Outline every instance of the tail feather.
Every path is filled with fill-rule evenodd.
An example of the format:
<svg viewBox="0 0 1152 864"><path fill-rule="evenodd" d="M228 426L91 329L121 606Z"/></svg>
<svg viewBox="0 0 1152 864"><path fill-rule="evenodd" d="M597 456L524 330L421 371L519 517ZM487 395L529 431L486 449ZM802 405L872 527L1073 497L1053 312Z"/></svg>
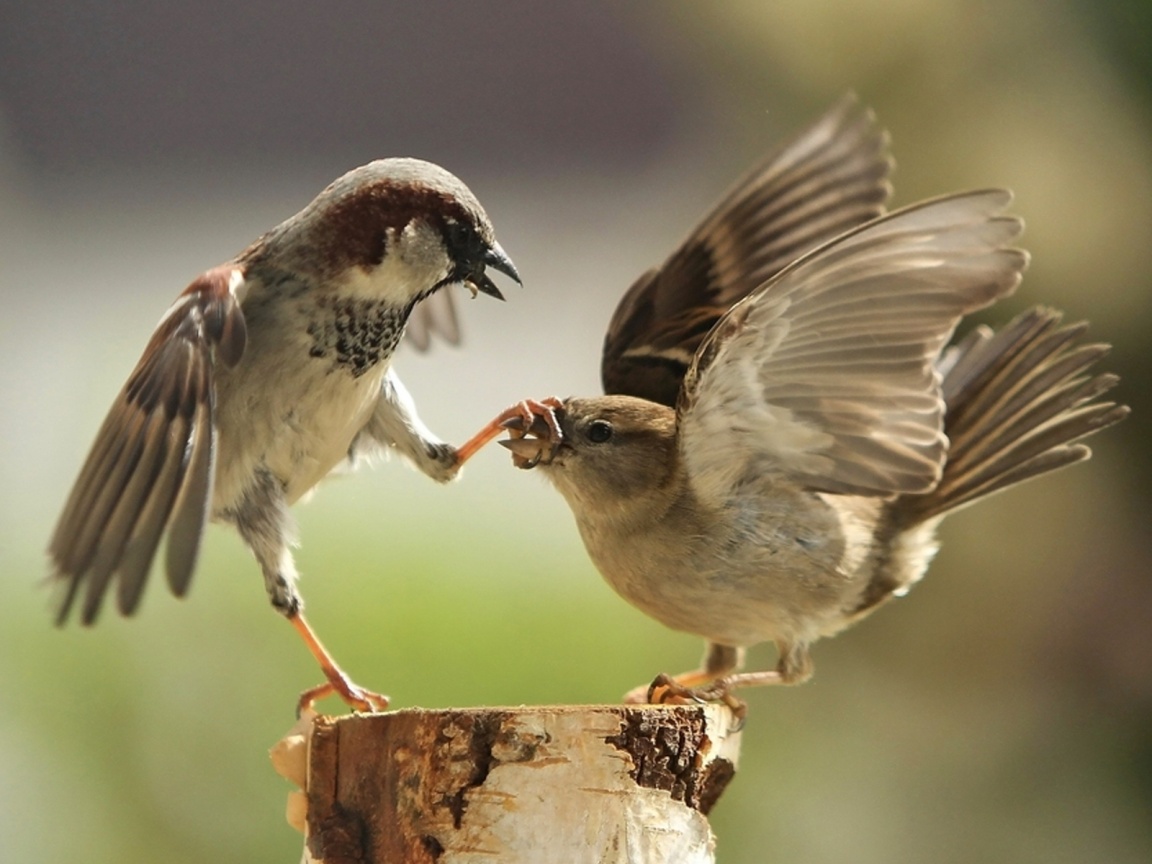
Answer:
<svg viewBox="0 0 1152 864"><path fill-rule="evenodd" d="M1088 371L1110 350L1106 344L1076 344L1087 328L1084 323L1060 327L1061 314L1049 309L1037 308L1024 312L998 333L982 326L941 357L940 369L947 410L944 429L951 443L941 482L929 494L901 496L893 505L901 523L907 526L932 519L1007 487L1091 457L1091 450L1079 441L1123 419L1129 412L1127 406L1095 400L1118 383L1116 375Z"/></svg>
<svg viewBox="0 0 1152 864"><path fill-rule="evenodd" d="M952 477L957 478L988 463L1000 461L1026 443L1036 442L1042 445L1042 449L1076 439L1093 430L1088 417L1083 417L1086 424L1084 433L1074 434L1083 415L1111 408L1108 403L1085 404L1115 383L1114 377L1110 380L1103 378L1080 378L1061 383L1059 378L1053 379L1043 390L1030 385L1026 391L983 416L978 415L964 428L950 430Z"/></svg>

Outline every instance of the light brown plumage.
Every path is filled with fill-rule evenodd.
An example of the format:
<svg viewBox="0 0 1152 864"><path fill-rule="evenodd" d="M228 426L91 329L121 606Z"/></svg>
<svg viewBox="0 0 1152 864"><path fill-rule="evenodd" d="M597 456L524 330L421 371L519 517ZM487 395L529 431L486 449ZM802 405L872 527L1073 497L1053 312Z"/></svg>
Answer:
<svg viewBox="0 0 1152 864"><path fill-rule="evenodd" d="M709 644L702 669L664 681L658 692L724 697L732 687L804 680L813 672L808 648L817 638L835 634L922 577L936 550L935 531L942 515L979 498L1089 456L1081 439L1126 417L1128 408L1099 400L1117 378L1089 371L1107 346L1078 344L1084 325L1060 328L1058 314L1040 308L1023 314L999 333L980 327L951 350L944 348L962 317L1014 292L1029 259L1011 245L1023 224L1002 214L1012 197L1001 189L944 196L857 224L745 289L701 339L684 336L695 352L681 371L675 400L660 399L629 358L652 355L653 332L673 345L675 326L611 331L604 355L604 381L630 381L638 393L534 404L502 414L516 465L540 468L567 500L590 556L607 581L626 599L668 626L703 636ZM677 287L674 322L698 321L715 310L715 283L701 271ZM774 670L737 674L744 648L765 641L775 642L780 657ZM635 287L622 302L613 324L633 317ZM703 311L692 316L693 285ZM660 366L666 380L678 366Z"/></svg>
<svg viewBox="0 0 1152 864"><path fill-rule="evenodd" d="M603 346L602 377L605 393L631 395L674 407L682 378L700 344L727 309L806 251L881 214L892 191L887 179L891 169L887 135L877 126L874 116L849 95L843 98L819 120L766 157L743 176L662 265L643 274L624 295L610 320Z"/></svg>

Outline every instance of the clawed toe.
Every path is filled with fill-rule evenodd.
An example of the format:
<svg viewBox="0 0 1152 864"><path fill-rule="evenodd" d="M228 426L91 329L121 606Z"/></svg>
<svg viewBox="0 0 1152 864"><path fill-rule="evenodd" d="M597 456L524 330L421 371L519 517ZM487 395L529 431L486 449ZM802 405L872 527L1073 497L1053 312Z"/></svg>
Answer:
<svg viewBox="0 0 1152 864"><path fill-rule="evenodd" d="M339 685L331 680L302 692L297 703L297 717L307 710L314 710L314 702L331 695L339 696L354 712L365 713L379 713L387 710L390 702L389 697L366 689L346 680Z"/></svg>
<svg viewBox="0 0 1152 864"><path fill-rule="evenodd" d="M652 705L722 703L728 707L739 720L738 728L742 726L747 713L747 704L734 695L734 681L729 677L722 677L689 686L674 677L661 673L648 686L635 688L625 695L624 700L626 704L654 704ZM684 676L695 680L698 675Z"/></svg>

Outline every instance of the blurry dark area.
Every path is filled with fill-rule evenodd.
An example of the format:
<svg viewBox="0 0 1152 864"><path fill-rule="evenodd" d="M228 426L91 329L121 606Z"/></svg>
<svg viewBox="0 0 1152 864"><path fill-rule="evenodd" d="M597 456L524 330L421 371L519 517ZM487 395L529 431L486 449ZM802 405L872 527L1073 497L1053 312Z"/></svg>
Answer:
<svg viewBox="0 0 1152 864"><path fill-rule="evenodd" d="M8 3L0 10L0 83L9 132L32 169L47 175L133 166L161 169L179 164L192 173L235 168L250 161L315 159L319 155L363 161L386 141L391 152L454 162L466 156L496 168L573 161L590 164L644 152L667 136L677 94L657 53L635 51L636 29L611 3L557 4L546 10L526 0L472 3L432 0L418 4L389 2L322 4L291 0L271 6L208 0L170 6L131 0L50 4Z"/></svg>
<svg viewBox="0 0 1152 864"><path fill-rule="evenodd" d="M1149 49L1149 42L1152 38L1152 5L1144 0L1100 0L1100 2L1077 4L1076 12L1091 28L1101 50L1134 90L1142 90L1145 100L1152 99L1152 53Z"/></svg>
<svg viewBox="0 0 1152 864"><path fill-rule="evenodd" d="M503 303L459 297L464 345L398 355L397 368L436 433L458 444L514 399L596 392L603 328L623 290L674 247L736 175L850 89L893 135L895 206L966 187L1011 186L1033 262L1018 293L978 318L994 326L1034 303L1057 307L1115 348L1103 365L1123 376L1114 395L1134 408L1127 422L1092 439L1094 460L1003 494L948 519L936 563L909 596L814 650L817 678L800 688L752 692L740 772L711 816L724 864L776 862L1145 862L1152 859L1152 458L1152 358L1152 4L1135 0L859 0L556 2L145 3L12 1L0 11L0 390L0 858L24 861L297 861L301 842L282 819L285 785L270 771L265 750L290 726L297 693L317 682L311 660L267 604L257 567L230 531L212 527L189 599L176 602L157 578L135 620L108 615L93 629L51 627L43 550L64 497L107 408L167 305L187 283L293 213L340 173L377 157L409 154L442 163L476 191L526 282ZM439 488L395 460L328 482L297 514L308 615L352 676L406 706L608 702L655 674L692 668L702 645L646 619L609 591L589 563L561 497L493 446L453 485ZM749 663L770 666L772 649L758 647Z"/></svg>

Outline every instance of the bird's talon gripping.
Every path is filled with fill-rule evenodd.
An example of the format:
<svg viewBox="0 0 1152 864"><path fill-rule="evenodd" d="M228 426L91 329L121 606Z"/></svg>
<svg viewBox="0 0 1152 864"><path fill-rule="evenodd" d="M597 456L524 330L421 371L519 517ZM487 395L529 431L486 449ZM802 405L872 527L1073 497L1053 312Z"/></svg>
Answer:
<svg viewBox="0 0 1152 864"><path fill-rule="evenodd" d="M354 683L336 662L334 658L323 645L300 611L287 618L300 635L319 665L326 679L325 683L303 692L298 701L298 715L306 708L312 708L313 702L330 695L338 695L352 710L369 713L387 710L389 697L365 689Z"/></svg>
<svg viewBox="0 0 1152 864"><path fill-rule="evenodd" d="M677 691L681 689L668 674L661 673L650 683L647 689L645 701L649 704L667 704L679 695Z"/></svg>
<svg viewBox="0 0 1152 864"><path fill-rule="evenodd" d="M334 689L330 684L326 683L308 689L302 692L299 697L297 702L296 715L298 719L307 711L314 711L314 703L319 700L331 694Z"/></svg>
<svg viewBox="0 0 1152 864"><path fill-rule="evenodd" d="M543 462L551 462L564 438L556 412L563 407L561 401L555 397L549 397L543 400L526 399L507 409L489 425L508 433L509 437L498 442L513 453L513 464L519 469L531 469Z"/></svg>
<svg viewBox="0 0 1152 864"><path fill-rule="evenodd" d="M661 673L651 683L644 692L644 703L655 705L699 703L705 701L699 694L697 689L686 687L679 683L671 676ZM631 691L626 698L633 697L637 691Z"/></svg>
<svg viewBox="0 0 1152 864"><path fill-rule="evenodd" d="M735 696L733 682L729 677L723 677L689 691L699 700L708 703L722 703L728 707L737 719L736 732L743 727L747 713L747 703Z"/></svg>
<svg viewBox="0 0 1152 864"><path fill-rule="evenodd" d="M314 709L314 702L331 695L339 696L355 713L377 713L386 711L389 705L389 697L365 689L348 681L339 686L330 681L304 691L300 696L297 705L298 718L306 709Z"/></svg>
<svg viewBox="0 0 1152 864"><path fill-rule="evenodd" d="M457 450L456 455L456 466L462 465L489 442L505 431L509 432L513 438L522 438L529 432L538 417L546 426L550 442L556 446L563 439L559 423L555 416L555 410L561 407L561 401L555 397L549 397L540 401L530 399L519 402L503 411Z"/></svg>
<svg viewBox="0 0 1152 864"><path fill-rule="evenodd" d="M563 406L558 397L548 397L542 400L525 399L505 411L498 419L502 428L507 430L516 437L522 437L530 432L539 435L543 430L535 423L537 419L541 420L546 428L550 442L558 443L564 438L555 412Z"/></svg>
<svg viewBox="0 0 1152 864"><path fill-rule="evenodd" d="M548 397L538 402L534 400L525 400L527 404L535 416L540 417L545 423L549 432L549 439L554 445L558 445L563 439L563 434L555 413L558 409L562 408L562 402L556 397ZM527 418L529 427L533 418Z"/></svg>
<svg viewBox="0 0 1152 864"><path fill-rule="evenodd" d="M747 704L734 695L732 681L726 677L719 678L697 686L685 686L674 677L661 673L646 688L640 687L628 692L624 698L626 704L674 705L722 703L730 709L737 719L736 730L742 728L747 714Z"/></svg>

